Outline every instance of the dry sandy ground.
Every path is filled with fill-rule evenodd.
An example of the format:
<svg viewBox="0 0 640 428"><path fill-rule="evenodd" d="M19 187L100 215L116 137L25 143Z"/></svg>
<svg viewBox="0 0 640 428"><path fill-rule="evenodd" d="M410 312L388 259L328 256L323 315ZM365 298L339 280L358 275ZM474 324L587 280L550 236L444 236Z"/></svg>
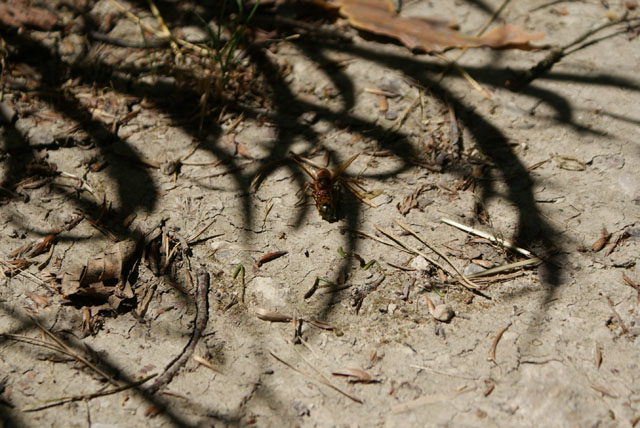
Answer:
<svg viewBox="0 0 640 428"><path fill-rule="evenodd" d="M603 39L571 54L518 92L512 90L518 71L529 70L548 52L469 50L457 62L483 89L474 88L455 68L448 71L443 59L409 53L405 48L340 27L352 42L309 36L275 44L243 59L258 62L262 79L273 83L264 108L251 107L250 99L217 112L203 137L183 117L199 113L187 81L165 76L154 54L96 44L87 48L78 34L33 32L33 59L23 50L18 58L44 78L53 59L36 49L57 48L64 64L86 56L101 69L92 83L73 65L59 78L59 94L9 90L18 121L2 124L0 256L7 263L12 251L63 226L80 209L95 220L105 197L112 208L101 218L122 236L138 236L161 224L165 233L188 238L209 225L184 255L179 249L166 275L155 275L145 262L136 269L134 306L94 312L89 329L80 303L68 306L48 278L82 265L113 243L86 220L70 231L58 234L50 263L38 270L48 254L38 255L26 272L0 281L0 426L106 427L157 426L601 426L638 426L640 415L640 300L637 261L640 238L640 39L620 23L590 37ZM544 31L546 44L562 46L628 10L622 1L553 1L509 2L499 17L533 32ZM24 409L52 400L116 388L75 358L42 346L51 343L33 319L122 385L163 371L185 349L195 327L196 292L186 273L201 267L211 273L208 322L193 354L211 368L191 357L168 385L151 395L147 383L119 392L30 412ZM292 162L279 162L291 151L309 155L314 148L336 165L359 153L346 174L363 179L371 207L343 190L338 222L328 223L319 216L310 197L299 207L297 193L308 177ZM376 226L442 265L446 278L457 275L447 262L393 221L400 219L466 274L531 258L442 223L444 217L513 242L545 260L542 264L503 272L487 281L475 280L484 290L477 294L452 281L447 285L429 262L395 246ZM457 19L464 34L477 33L501 2L494 1L410 2L403 14ZM6 188L29 176L24 168L38 158L84 181L58 176L39 187ZM258 308L329 324L331 331L304 322L295 337L293 323L271 323L254 316ZM121 17L110 34L115 37L140 37L136 25ZM448 322L435 321L426 302L449 305L456 315ZM375 382L355 383L331 373L348 369L365 370ZM142 158L166 164L194 152L176 173L140 163ZM105 0L89 8L94 19L104 19L115 7ZM392 90L387 112L379 111L380 98L366 88ZM590 250L604 227L611 236L601 251ZM256 268L256 259L278 250L285 255ZM403 216L397 207L414 193L416 206ZM308 294L317 276L335 284ZM232 277L239 263L245 267L244 303L240 276ZM249 186L258 171L264 179L256 191ZM108 161L104 169L90 169L97 158ZM364 270L353 253L374 264ZM112 128L113 119L140 111ZM125 228L123 221L132 213L137 215ZM335 31L341 20L324 28Z"/></svg>

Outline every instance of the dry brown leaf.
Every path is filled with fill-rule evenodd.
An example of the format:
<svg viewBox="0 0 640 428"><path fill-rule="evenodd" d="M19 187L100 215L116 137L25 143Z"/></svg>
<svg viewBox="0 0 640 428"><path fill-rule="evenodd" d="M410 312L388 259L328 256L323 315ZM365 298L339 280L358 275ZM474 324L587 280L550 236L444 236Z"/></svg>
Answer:
<svg viewBox="0 0 640 428"><path fill-rule="evenodd" d="M72 295L76 294L80 287L80 279L82 275L82 270L69 272L65 271L62 276L61 283L61 288L60 293L66 298Z"/></svg>
<svg viewBox="0 0 640 428"><path fill-rule="evenodd" d="M397 204L397 208L402 215L404 216L408 213L413 209L419 207L418 202L413 195L408 195L401 204L399 203Z"/></svg>
<svg viewBox="0 0 640 428"><path fill-rule="evenodd" d="M131 257L136 249L135 242L131 241L121 241L106 249L104 253L89 260L87 263L86 269L80 281L82 285L113 279L119 279L124 271L124 265Z"/></svg>
<svg viewBox="0 0 640 428"><path fill-rule="evenodd" d="M133 298L134 293L126 279L127 265L134 255L136 248L135 241L128 240L117 243L106 249L103 253L88 260L86 266L72 270L63 272L61 283L61 293L66 298L82 296L107 301L112 309L117 310L122 301ZM114 280L119 280L114 285Z"/></svg>
<svg viewBox="0 0 640 428"><path fill-rule="evenodd" d="M412 50L424 52L442 51L448 48L481 47L531 49L529 42L541 39L545 36L541 33L529 34L517 26L509 24L495 28L480 37L473 37L465 36L454 30L448 22L426 18L402 18L390 6L390 0L337 0L331 4L339 8L339 13L348 19L351 25L357 29L397 39Z"/></svg>
<svg viewBox="0 0 640 428"><path fill-rule="evenodd" d="M49 300L47 297L39 295L35 293L29 292L25 293L36 305L36 307L41 307L45 308L50 305L49 304Z"/></svg>

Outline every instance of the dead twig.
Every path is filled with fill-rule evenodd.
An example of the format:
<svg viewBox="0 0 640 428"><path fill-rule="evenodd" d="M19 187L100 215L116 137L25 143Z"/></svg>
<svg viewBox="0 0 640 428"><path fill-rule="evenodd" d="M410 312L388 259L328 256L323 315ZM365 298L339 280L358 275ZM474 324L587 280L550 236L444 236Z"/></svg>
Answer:
<svg viewBox="0 0 640 428"><path fill-rule="evenodd" d="M381 239L375 236L362 231L355 229L349 228L343 227L345 228L341 228L341 232L348 231L353 232L362 236L391 247L395 248L400 251L407 252L405 253L413 254L413 252L408 250L405 248L395 244Z"/></svg>
<svg viewBox="0 0 640 428"><path fill-rule="evenodd" d="M260 257L255 263L255 267L258 268L262 266L264 264L271 261L272 261L289 253L286 251L276 251L278 252L274 252L266 254Z"/></svg>
<svg viewBox="0 0 640 428"><path fill-rule="evenodd" d="M511 320L506 327L500 330L494 339L494 340L490 349L489 355L488 357L488 361L492 361L493 363L497 365L498 364L496 360L496 352L497 346L500 340L503 335L512 324Z"/></svg>
<svg viewBox="0 0 640 428"><path fill-rule="evenodd" d="M502 272L513 270L521 269L530 266L535 266L543 262L542 260L536 257L528 259L522 261L511 263L482 271L473 274L467 275L467 278L471 278L478 279L482 277L486 277L492 275Z"/></svg>
<svg viewBox="0 0 640 428"><path fill-rule="evenodd" d="M534 254L527 250L516 246L510 242L494 236L488 233L483 232L473 228L461 224L449 219L441 218L440 220L444 223L457 228L464 231L481 237L487 239L492 242L499 245L513 250L527 257L534 257Z"/></svg>
<svg viewBox="0 0 640 428"><path fill-rule="evenodd" d="M218 212L209 222L197 232L193 235L188 238L187 239L187 243L190 244L194 244L201 241L199 241L199 237L207 230L208 230L211 225L215 222L216 218L219 214ZM214 237L217 236L221 236L219 233L218 235L214 235Z"/></svg>
<svg viewBox="0 0 640 428"><path fill-rule="evenodd" d="M51 350L70 357L74 359L74 354L68 352L64 349L57 345L49 343L45 341L27 336L5 333L0 335L0 337L18 342L26 343L31 345L38 346Z"/></svg>
<svg viewBox="0 0 640 428"><path fill-rule="evenodd" d="M640 285L636 283L629 277L623 272L622 275L623 281L628 285L640 292Z"/></svg>
<svg viewBox="0 0 640 428"><path fill-rule="evenodd" d="M552 69L553 66L559 62L565 57L600 41L623 32L615 32L609 35L587 41L588 38L607 28L625 23L630 24L638 20L635 18L629 18L627 10L621 18L614 21L608 22L593 29L587 31L578 37L573 41L563 46L559 46L553 47L545 57L534 66L529 69L519 73L515 80L510 85L513 90L519 90L534 80Z"/></svg>
<svg viewBox="0 0 640 428"><path fill-rule="evenodd" d="M168 364L163 374L149 387L148 391L152 394L156 392L162 387L169 383L178 371L192 356L198 341L206 327L208 322L208 297L210 281L209 273L202 268L197 271L196 316L194 330L190 339L181 354Z"/></svg>
<svg viewBox="0 0 640 428"><path fill-rule="evenodd" d="M243 265L242 264L238 264L232 276L234 280L236 279L238 275L241 275L240 279L241 287L242 287L241 292L241 301L244 305L245 301L246 284L245 281L245 269Z"/></svg>

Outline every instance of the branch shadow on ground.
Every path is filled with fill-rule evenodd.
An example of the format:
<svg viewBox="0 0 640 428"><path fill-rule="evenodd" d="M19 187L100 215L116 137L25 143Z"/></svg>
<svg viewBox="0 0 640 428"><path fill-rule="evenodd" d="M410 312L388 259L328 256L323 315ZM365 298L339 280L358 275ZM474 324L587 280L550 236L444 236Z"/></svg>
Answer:
<svg viewBox="0 0 640 428"><path fill-rule="evenodd" d="M13 59L29 64L47 78L41 88L48 96L33 96L48 103L57 111L79 122L95 143L97 150L114 164L108 171L122 205L116 212L115 218L121 219L138 210L152 211L157 205L156 186L150 174L144 170L133 170L120 162L123 156L135 163L141 158L129 144L101 122L94 119L85 107L56 87L69 78L79 79L82 83L103 86L112 82L122 93L139 98L156 94L158 106L176 122L185 122L185 111L196 111L199 95L192 89L167 83L162 89L162 96L157 95L160 88L137 81L135 75L127 78L118 73L118 68L108 64L67 64L38 41L24 34L11 34L6 36L16 46L24 50ZM423 59L378 52L352 45L328 43L324 48L337 49L356 58L369 60L396 70L430 88L431 94L443 103L450 103L472 135L476 146L507 181L508 198L518 211L518 225L515 240L520 246L535 249L546 261L541 271L541 280L549 286L543 302L549 301L562 282L563 259L554 259L554 249L559 247L554 229L541 218L533 196L533 179L511 147L505 134L480 113L469 106L434 77L447 66L432 62L426 67ZM266 177L276 168L268 166L274 161L286 157L296 138L302 137L308 141L309 151L321 145L319 135L301 120L301 113L312 111L322 120L339 123L354 132L366 132L366 138L382 149L390 150L402 163L399 167L383 174L369 173L364 177L380 180L394 176L415 166L410 161L415 151L408 137L401 132L393 132L373 122L356 117L350 113L356 96L353 83L346 74L328 65L326 52L303 39L293 42L333 83L341 94L342 106L338 111L307 102L296 96L279 72L278 67L262 49L249 49L248 54L252 62L257 64L272 93L274 110L266 113L261 109L238 105L227 99L229 109L255 120L264 114L278 129L277 141L269 147L269 154L260 160ZM242 199L244 240L250 242L254 219L250 185L254 174L241 171L238 159L228 155L220 142L222 131L215 123L206 128L214 143L203 143L201 147L220 159L225 160ZM571 102L558 94L530 85L521 92L542 102L556 111L558 121L582 132L596 132L576 122ZM634 83L612 75L595 78L554 72L544 75L545 79L570 81L593 85L621 86L634 91L640 90ZM466 68L481 83L503 86L510 75L510 71L488 67ZM35 156L34 150L24 149L20 150L28 159L9 160L4 182L9 189L24 178L22 166ZM357 229L362 209L356 205L345 212L345 221L347 229ZM337 295L329 293L317 318L330 318ZM486 202L496 194L491 181L486 174L481 181L482 199ZM347 233L343 247L346 252L358 252L358 236L353 233ZM90 199L80 198L73 202L85 210L99 210L98 204ZM301 230L305 217L316 214L309 209L299 209L294 228ZM221 416L213 409L207 409L207 414L239 425L240 418ZM124 376L124 369L103 360L114 375ZM200 138L197 126L183 126L184 131L196 139ZM328 151L335 164L347 158L348 154ZM345 259L335 277L350 270L352 261ZM177 425L187 425L180 415L167 411ZM150 403L168 407L154 396L144 396ZM133 173L140 187L137 192L130 191ZM87 31L98 26L86 15ZM452 170L465 170L462 165L451 165ZM297 185L302 187L304 179L296 175ZM298 171L290 164L285 164L293 174ZM134 231L125 229L123 235L133 235ZM484 2L471 2L484 9ZM277 395L262 391L264 397ZM20 145L28 146L28 142L23 140ZM34 326L23 325L24 330ZM194 108L184 109L185 104Z"/></svg>

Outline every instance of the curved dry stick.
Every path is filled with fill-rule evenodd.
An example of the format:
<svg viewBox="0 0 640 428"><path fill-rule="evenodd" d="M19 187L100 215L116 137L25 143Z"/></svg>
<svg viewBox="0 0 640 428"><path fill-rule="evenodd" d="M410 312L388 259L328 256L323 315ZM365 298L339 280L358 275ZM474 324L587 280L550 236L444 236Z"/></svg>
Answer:
<svg viewBox="0 0 640 428"><path fill-rule="evenodd" d="M162 387L169 383L182 366L184 366L193 354L198 341L206 327L208 320L208 296L210 281L209 273L202 268L197 271L196 315L194 331L188 343L181 354L169 363L163 374L147 389L151 393L155 393Z"/></svg>

